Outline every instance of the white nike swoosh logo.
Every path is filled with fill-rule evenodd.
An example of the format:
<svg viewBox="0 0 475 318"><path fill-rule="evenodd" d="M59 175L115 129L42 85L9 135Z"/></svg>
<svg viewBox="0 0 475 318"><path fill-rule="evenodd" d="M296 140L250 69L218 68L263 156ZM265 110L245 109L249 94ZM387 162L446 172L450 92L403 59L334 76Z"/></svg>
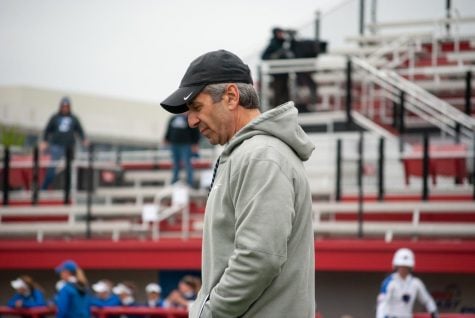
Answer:
<svg viewBox="0 0 475 318"><path fill-rule="evenodd" d="M193 92L190 93L182 99L186 100L185 101L191 96Z"/></svg>

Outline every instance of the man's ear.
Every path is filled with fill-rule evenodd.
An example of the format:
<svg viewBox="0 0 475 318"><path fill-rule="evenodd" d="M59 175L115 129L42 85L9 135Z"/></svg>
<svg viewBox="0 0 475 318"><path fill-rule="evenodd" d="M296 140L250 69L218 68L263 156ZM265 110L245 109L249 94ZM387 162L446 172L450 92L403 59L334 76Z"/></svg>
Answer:
<svg viewBox="0 0 475 318"><path fill-rule="evenodd" d="M232 110L236 109L239 104L239 92L238 88L236 84L232 83L233 84L229 84L226 89L226 93L225 93L227 97L226 100L228 104L229 109Z"/></svg>

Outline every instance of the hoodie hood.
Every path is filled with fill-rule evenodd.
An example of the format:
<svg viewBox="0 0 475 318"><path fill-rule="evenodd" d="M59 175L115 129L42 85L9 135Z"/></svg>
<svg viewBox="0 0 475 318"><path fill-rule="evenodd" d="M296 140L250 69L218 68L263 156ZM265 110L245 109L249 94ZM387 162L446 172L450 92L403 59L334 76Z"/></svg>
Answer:
<svg viewBox="0 0 475 318"><path fill-rule="evenodd" d="M288 102L273 109L263 113L258 117L253 120L236 133L225 147L221 156L221 160L225 160L233 151L239 145L246 140L257 135L269 135L279 139L289 146L303 162L309 159L315 147L301 127L298 123L298 112L293 102Z"/></svg>

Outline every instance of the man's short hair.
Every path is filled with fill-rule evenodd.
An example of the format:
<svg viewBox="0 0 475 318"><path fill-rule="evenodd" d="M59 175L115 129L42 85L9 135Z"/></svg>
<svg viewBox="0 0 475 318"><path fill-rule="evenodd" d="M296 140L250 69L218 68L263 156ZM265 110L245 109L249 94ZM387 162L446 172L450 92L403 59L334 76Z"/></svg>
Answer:
<svg viewBox="0 0 475 318"><path fill-rule="evenodd" d="M240 83L235 83L238 88L239 94L239 104L243 107L247 109L255 109L259 107L259 101L257 93L252 84ZM202 92L209 94L212 99L215 103L221 100L225 92L226 88L229 83L220 83L218 84L210 84L205 87Z"/></svg>

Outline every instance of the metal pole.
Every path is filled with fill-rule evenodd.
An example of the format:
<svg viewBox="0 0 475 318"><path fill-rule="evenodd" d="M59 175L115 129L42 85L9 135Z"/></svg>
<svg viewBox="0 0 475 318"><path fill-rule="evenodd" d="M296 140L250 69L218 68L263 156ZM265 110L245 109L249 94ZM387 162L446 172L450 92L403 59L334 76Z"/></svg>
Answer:
<svg viewBox="0 0 475 318"><path fill-rule="evenodd" d="M359 33L360 35L364 35L364 31L365 15L365 0L360 0L360 4L359 21Z"/></svg>
<svg viewBox="0 0 475 318"><path fill-rule="evenodd" d="M399 113L398 115L399 105L396 101L393 101L392 106L393 104L393 108L392 119L393 117L392 126L396 129L398 129L399 125L398 118L399 120Z"/></svg>
<svg viewBox="0 0 475 318"><path fill-rule="evenodd" d="M4 149L4 154L3 175L3 205L8 207L9 203L9 187L10 167L10 150L8 146L7 145Z"/></svg>
<svg viewBox="0 0 475 318"><path fill-rule="evenodd" d="M353 121L351 112L352 106L352 62L350 57L349 56L347 60L346 75L346 102L345 106L346 110L346 123L349 129L350 125L351 127L352 121Z"/></svg>
<svg viewBox="0 0 475 318"><path fill-rule="evenodd" d="M427 131L423 136L423 148L422 177L423 181L422 194L422 198L423 202L428 200L429 192L428 181L429 183L429 164L430 160L429 155L429 137Z"/></svg>
<svg viewBox="0 0 475 318"><path fill-rule="evenodd" d="M116 160L116 164L118 168L119 166L120 171L122 171L122 154L120 146L117 147ZM120 180L121 178L120 177L116 177L115 180L115 185L117 185L118 186L121 180Z"/></svg>
<svg viewBox="0 0 475 318"><path fill-rule="evenodd" d="M467 71L465 79L465 108L464 106L465 114L466 114L470 116L472 111L472 106L471 102L472 94L472 73L471 71Z"/></svg>
<svg viewBox="0 0 475 318"><path fill-rule="evenodd" d="M473 188L473 192L472 197L474 201L475 199L475 132L473 132L472 139L472 160L472 172L471 179Z"/></svg>
<svg viewBox="0 0 475 318"><path fill-rule="evenodd" d="M447 19L451 19L451 0L446 0L446 17ZM446 26L447 35L450 35L451 23L447 21Z"/></svg>
<svg viewBox="0 0 475 318"><path fill-rule="evenodd" d="M379 148L378 169L378 200L383 202L384 198L384 171L385 159L384 155L385 145L385 140L382 136L379 140Z"/></svg>
<svg viewBox="0 0 475 318"><path fill-rule="evenodd" d="M38 203L39 195L39 150L37 145L33 149L33 158L32 179L32 205L36 205Z"/></svg>
<svg viewBox="0 0 475 318"><path fill-rule="evenodd" d="M358 237L361 238L363 237L363 133L361 130L358 145L358 163L357 172L358 192Z"/></svg>
<svg viewBox="0 0 475 318"><path fill-rule="evenodd" d="M459 144L461 140L460 135L461 130L461 126L459 122L457 122L455 126L455 137L454 137L456 145L457 144Z"/></svg>
<svg viewBox="0 0 475 318"><path fill-rule="evenodd" d="M267 85L264 83L263 82L262 67L263 66L259 65L257 67L257 75L259 83L259 85L257 85L257 90L258 96L261 106L261 111L263 112L267 110L265 106L265 104L263 104L263 85Z"/></svg>
<svg viewBox="0 0 475 318"><path fill-rule="evenodd" d="M88 158L87 181L87 204L86 227L86 238L90 239L91 237L91 226L90 221L91 223L92 213L91 211L92 207L92 203L93 181L93 159L94 149L93 144L89 144Z"/></svg>
<svg viewBox="0 0 475 318"><path fill-rule="evenodd" d="M342 140L338 138L337 142L336 157L336 179L335 200L340 202L341 198L341 170L342 162L341 164L342 158Z"/></svg>
<svg viewBox="0 0 475 318"><path fill-rule="evenodd" d="M377 32L376 33L377 28L375 26L377 22L377 0L372 0L371 3L371 23L373 27L371 28L371 32L372 34L376 34Z"/></svg>
<svg viewBox="0 0 475 318"><path fill-rule="evenodd" d="M404 121L405 113L405 91L401 91L400 94L399 113L398 111L399 118L399 122L398 120L399 126L399 132L402 136L403 133L405 133L405 119Z"/></svg>
<svg viewBox="0 0 475 318"><path fill-rule="evenodd" d="M65 160L65 164L64 185L64 198L63 203L65 204L69 204L70 202L71 179L71 166L73 149L70 145L70 147L66 147L65 152L66 152Z"/></svg>
<svg viewBox="0 0 475 318"><path fill-rule="evenodd" d="M315 40L318 45L319 42L321 37L320 36L321 17L321 13L318 9L315 14Z"/></svg>

